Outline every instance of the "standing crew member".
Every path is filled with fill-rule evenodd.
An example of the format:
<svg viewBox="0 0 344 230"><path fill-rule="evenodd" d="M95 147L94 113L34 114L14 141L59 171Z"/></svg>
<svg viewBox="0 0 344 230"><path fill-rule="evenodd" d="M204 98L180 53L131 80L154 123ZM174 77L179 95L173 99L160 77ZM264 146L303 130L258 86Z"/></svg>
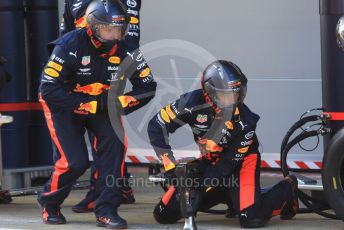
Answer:
<svg viewBox="0 0 344 230"><path fill-rule="evenodd" d="M85 14L87 7L93 0L65 0L63 17L60 29L60 34L62 35L73 30L83 28L87 25ZM128 50L135 50L139 48L140 34L140 16L141 0L119 0L125 5L127 14L130 18L128 27L128 31L125 37L124 42ZM85 198L77 204L72 207L73 212L81 213L92 212L94 207L95 193L95 184L98 176L98 172L95 164L91 164L91 169L90 188ZM125 163L125 177L127 181L121 190L122 196L122 203L130 204L135 202L133 191L128 182L130 175L127 169L127 165ZM93 147L95 145L96 141L93 134L88 129L88 134ZM96 149L93 148L92 151L94 162L97 157Z"/></svg>
<svg viewBox="0 0 344 230"><path fill-rule="evenodd" d="M124 175L124 161L126 149L125 133L122 125L120 115L130 113L140 108L149 102L155 95L156 86L150 69L140 51L132 52L122 42L130 19L120 1L111 0L103 1L95 0L88 5L86 12L87 28L71 31L49 45L53 51L43 71L40 87L40 100L43 106L50 133L58 151L54 152L55 167L52 176L38 196L38 200L43 209L43 222L49 224L63 224L67 222L60 211L61 204L68 195L74 182L82 175L89 166L88 154L84 138L85 129L91 130L97 139L97 164L99 175L96 184L96 198L94 210L98 226L117 229L127 227L126 221L119 216L117 212L121 199L120 187ZM133 86L132 91L124 94L124 89L127 78ZM109 106L118 108L116 116L108 114ZM113 87L117 88L115 95L108 98L108 91ZM113 128L110 119L116 121Z"/></svg>

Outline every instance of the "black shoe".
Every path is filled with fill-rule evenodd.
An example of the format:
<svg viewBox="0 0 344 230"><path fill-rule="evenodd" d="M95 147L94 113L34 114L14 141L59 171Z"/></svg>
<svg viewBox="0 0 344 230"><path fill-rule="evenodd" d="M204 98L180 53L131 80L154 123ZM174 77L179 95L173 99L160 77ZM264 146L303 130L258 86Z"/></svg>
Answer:
<svg viewBox="0 0 344 230"><path fill-rule="evenodd" d="M59 207L53 207L55 208L47 207L45 209L44 207L42 213L43 219L43 223L46 224L57 225L62 224L66 224L66 220L62 213L61 212Z"/></svg>
<svg viewBox="0 0 344 230"><path fill-rule="evenodd" d="M237 214L236 210L232 207L228 207L226 211L225 217L228 218L235 218Z"/></svg>
<svg viewBox="0 0 344 230"><path fill-rule="evenodd" d="M293 218L295 216L299 209L298 194L298 183L297 178L293 175L288 175L285 179L289 182L292 188L292 200L283 207L280 215L280 219L284 220L288 220Z"/></svg>
<svg viewBox="0 0 344 230"><path fill-rule="evenodd" d="M121 200L121 204L131 204L135 203L136 200L135 199L132 188L130 187L123 187L121 190L121 196L122 196Z"/></svg>
<svg viewBox="0 0 344 230"><path fill-rule="evenodd" d="M100 227L105 227L109 229L125 229L127 228L127 224L126 220L122 219L120 216L116 215L108 215L110 216L97 217L97 221L96 225Z"/></svg>
<svg viewBox="0 0 344 230"><path fill-rule="evenodd" d="M5 190L1 190L0 193L0 204L8 204L12 202L12 199L10 194L9 191Z"/></svg>

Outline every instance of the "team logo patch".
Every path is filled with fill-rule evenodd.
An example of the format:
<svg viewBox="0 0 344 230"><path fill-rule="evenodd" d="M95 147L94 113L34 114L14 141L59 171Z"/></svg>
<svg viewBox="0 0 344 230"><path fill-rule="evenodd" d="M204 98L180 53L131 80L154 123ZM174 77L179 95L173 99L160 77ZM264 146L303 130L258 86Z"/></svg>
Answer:
<svg viewBox="0 0 344 230"><path fill-rule="evenodd" d="M227 121L225 124L227 128L227 129L232 130L234 129L233 123L231 121Z"/></svg>
<svg viewBox="0 0 344 230"><path fill-rule="evenodd" d="M119 96L118 98L121 103L122 107L122 108L133 107L141 103L139 102L141 101L136 100L134 97L130 96Z"/></svg>
<svg viewBox="0 0 344 230"><path fill-rule="evenodd" d="M84 66L88 65L88 63L89 65L91 61L91 57L89 56L84 56L83 55L81 64Z"/></svg>
<svg viewBox="0 0 344 230"><path fill-rule="evenodd" d="M196 118L196 121L200 123L204 123L207 122L207 116L208 115L198 114Z"/></svg>
<svg viewBox="0 0 344 230"><path fill-rule="evenodd" d="M248 140L252 138L255 132L253 131L249 131L251 132L246 133L245 138L248 139Z"/></svg>
<svg viewBox="0 0 344 230"><path fill-rule="evenodd" d="M134 0L127 0L126 4L127 2L127 6L134 8L137 6L137 2Z"/></svg>
<svg viewBox="0 0 344 230"><path fill-rule="evenodd" d="M108 61L113 64L120 64L121 60L120 58L116 56L113 56L109 58Z"/></svg>
<svg viewBox="0 0 344 230"><path fill-rule="evenodd" d="M166 108L166 111L168 115L172 120L176 118L176 116L172 110L171 107L170 103Z"/></svg>
<svg viewBox="0 0 344 230"><path fill-rule="evenodd" d="M247 152L249 148L249 146L241 148L240 147L237 151L240 153L242 153L242 154Z"/></svg>
<svg viewBox="0 0 344 230"><path fill-rule="evenodd" d="M63 68L62 65L59 64L53 61L49 61L48 64L48 66L53 68L58 71L62 71Z"/></svg>
<svg viewBox="0 0 344 230"><path fill-rule="evenodd" d="M51 77L52 77L56 78L59 77L59 73L55 70L51 68L46 68L44 71L44 73Z"/></svg>
<svg viewBox="0 0 344 230"><path fill-rule="evenodd" d="M97 110L97 101L90 101L92 102L85 103L81 103L79 108L77 109L80 110L81 110L92 113L93 114L95 114Z"/></svg>
<svg viewBox="0 0 344 230"><path fill-rule="evenodd" d="M141 72L139 76L142 78L144 78L148 76L149 75L151 71L149 67L146 68Z"/></svg>
<svg viewBox="0 0 344 230"><path fill-rule="evenodd" d="M130 17L130 23L133 24L138 24L139 23L139 19L136 17Z"/></svg>
<svg viewBox="0 0 344 230"><path fill-rule="evenodd" d="M171 121L169 116L168 115L168 114L165 109L161 109L160 114L162 118L165 122L170 123Z"/></svg>

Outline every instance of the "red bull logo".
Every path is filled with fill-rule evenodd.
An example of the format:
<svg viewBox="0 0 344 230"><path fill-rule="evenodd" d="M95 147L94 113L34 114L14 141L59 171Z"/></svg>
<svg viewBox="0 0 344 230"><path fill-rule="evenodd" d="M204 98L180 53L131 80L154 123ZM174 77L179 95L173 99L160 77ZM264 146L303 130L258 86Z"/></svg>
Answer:
<svg viewBox="0 0 344 230"><path fill-rule="evenodd" d="M221 147L215 143L215 142L211 140L207 140L206 145L206 150L210 152L222 152L223 148L224 147Z"/></svg>
<svg viewBox="0 0 344 230"><path fill-rule="evenodd" d="M138 100L131 96L121 96L118 98L123 108L132 107L133 107L139 104L140 102Z"/></svg>
<svg viewBox="0 0 344 230"><path fill-rule="evenodd" d="M223 151L223 147L221 147L214 142L213 140L205 139L201 139L197 142L201 145L204 145L205 146L205 150L211 152L221 152Z"/></svg>
<svg viewBox="0 0 344 230"><path fill-rule="evenodd" d="M75 89L72 91L86 94L93 96L96 96L101 94L105 91L109 90L111 86L100 83L96 82L98 83L93 83L88 85L82 86L79 85L81 84L77 84Z"/></svg>
<svg viewBox="0 0 344 230"><path fill-rule="evenodd" d="M78 110L82 110L90 113L95 114L97 109L97 101L90 101L92 102L85 103L81 103L78 109Z"/></svg>

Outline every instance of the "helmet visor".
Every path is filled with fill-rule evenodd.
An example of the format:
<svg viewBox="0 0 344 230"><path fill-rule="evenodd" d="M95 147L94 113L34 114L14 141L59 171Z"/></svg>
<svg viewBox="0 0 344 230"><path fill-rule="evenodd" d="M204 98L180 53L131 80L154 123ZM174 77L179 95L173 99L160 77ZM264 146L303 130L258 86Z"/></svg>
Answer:
<svg viewBox="0 0 344 230"><path fill-rule="evenodd" d="M96 34L99 40L103 42L107 42L111 41L120 40L123 38L123 27L122 25L106 24L98 24L95 26L96 32Z"/></svg>
<svg viewBox="0 0 344 230"><path fill-rule="evenodd" d="M220 108L224 108L237 104L239 100L240 96L240 91L215 91L215 102Z"/></svg>

